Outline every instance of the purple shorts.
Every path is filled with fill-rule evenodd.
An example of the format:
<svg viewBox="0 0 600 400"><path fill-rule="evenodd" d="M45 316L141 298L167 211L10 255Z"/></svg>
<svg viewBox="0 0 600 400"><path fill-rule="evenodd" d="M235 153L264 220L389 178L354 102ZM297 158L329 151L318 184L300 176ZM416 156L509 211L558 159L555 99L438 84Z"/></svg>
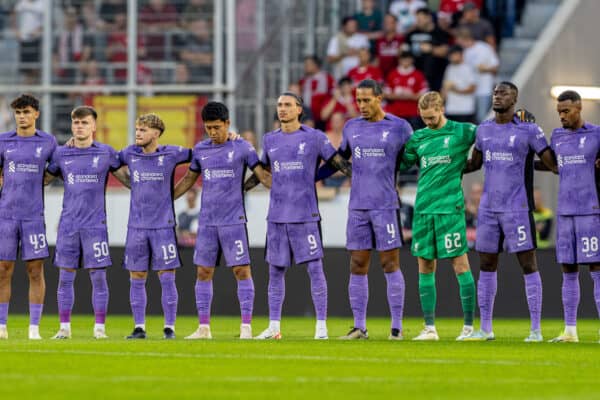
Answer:
<svg viewBox="0 0 600 400"><path fill-rule="evenodd" d="M129 227L127 233L125 251L124 267L130 271L147 271L151 268L153 270L167 270L177 268L181 266L177 245L175 230L173 228L153 229L142 229Z"/></svg>
<svg viewBox="0 0 600 400"><path fill-rule="evenodd" d="M49 254L46 238L46 231L44 221L16 220L0 218L0 260L7 261L16 261L20 249L21 259L25 261L37 259L47 258Z"/></svg>
<svg viewBox="0 0 600 400"><path fill-rule="evenodd" d="M516 253L531 250L537 248L535 229L535 225L532 214L528 211L522 212L494 212L480 208L477 219L476 240L476 250L485 253L500 253L503 249L510 253Z"/></svg>
<svg viewBox="0 0 600 400"><path fill-rule="evenodd" d="M78 229L73 230L63 229L59 226L55 253L54 258L54 265L58 267L78 269L81 265L85 269L102 268L112 265L108 243L108 234L106 228Z"/></svg>
<svg viewBox="0 0 600 400"><path fill-rule="evenodd" d="M346 246L348 250L366 250L374 248L379 251L386 251L402 247L403 243L399 212L397 209L367 210L357 210L349 209L346 233L347 242Z"/></svg>
<svg viewBox="0 0 600 400"><path fill-rule="evenodd" d="M600 215L570 216L564 216L558 215L557 220L556 252L557 261L562 264L591 264L600 263Z"/></svg>
<svg viewBox="0 0 600 400"><path fill-rule="evenodd" d="M201 225L198 226L197 236L194 253L194 261L195 265L206 267L213 267L219 264L221 252L223 253L227 267L250 265L250 260L248 250L248 240L246 224L236 224L234 225L217 226Z"/></svg>
<svg viewBox="0 0 600 400"><path fill-rule="evenodd" d="M283 267L289 267L292 263L292 255L296 265L323 258L323 252L319 222L293 223L280 223L268 222L267 231L266 261L271 265Z"/></svg>

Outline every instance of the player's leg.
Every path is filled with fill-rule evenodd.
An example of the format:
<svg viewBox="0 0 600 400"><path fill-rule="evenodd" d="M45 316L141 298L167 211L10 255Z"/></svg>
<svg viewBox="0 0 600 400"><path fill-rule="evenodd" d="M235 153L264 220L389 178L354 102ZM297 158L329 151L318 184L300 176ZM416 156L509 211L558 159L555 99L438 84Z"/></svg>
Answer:
<svg viewBox="0 0 600 400"><path fill-rule="evenodd" d="M64 226L59 226L56 246L54 258L54 265L59 268L59 280L57 288L57 301L60 325L59 330L51 339L69 339L71 336L71 315L74 302L74 282L76 274L76 268L78 268L80 259L80 247L81 247L79 231L70 227L66 230Z"/></svg>
<svg viewBox="0 0 600 400"><path fill-rule="evenodd" d="M590 266L590 274L592 278L593 282L594 290L593 290L595 302L597 311L600 318L600 263L596 263L591 265ZM599 334L600 336L600 329Z"/></svg>
<svg viewBox="0 0 600 400"><path fill-rule="evenodd" d="M311 288L311 294L316 316L315 339L328 339L328 333L326 321L327 317L328 289L325 275L323 269L322 259L324 255L322 246L320 226L318 222L288 224L287 227L291 248L296 264L307 264L307 271L309 275Z"/></svg>
<svg viewBox="0 0 600 400"><path fill-rule="evenodd" d="M164 322L163 335L164 339L175 339L175 326L178 302L178 294L175 277L176 277L175 269L181 266L177 245L175 229L171 228L155 229L149 231L149 239L152 256L152 269L158 271L158 275L161 287L161 301L164 317Z"/></svg>
<svg viewBox="0 0 600 400"><path fill-rule="evenodd" d="M49 256L45 232L45 226L43 221L22 221L20 225L21 252L22 258L25 262L29 281L29 303L30 315L29 338L36 340L41 339L39 332L39 325L43 309L45 297L45 282L43 264L45 258Z"/></svg>
<svg viewBox="0 0 600 400"><path fill-rule="evenodd" d="M269 313L269 326L254 339L281 339L281 329L280 325L282 309L285 293L285 276L286 268L291 265L290 243L287 228L287 224L267 222L266 260L269 265L268 299Z"/></svg>
<svg viewBox="0 0 600 400"><path fill-rule="evenodd" d="M419 282L418 285L422 311L424 316L425 327L413 340L423 341L436 340L440 340L435 327L435 318L436 298L437 298L435 277L436 265L436 259L427 259L422 257L418 257Z"/></svg>
<svg viewBox="0 0 600 400"><path fill-rule="evenodd" d="M250 268L250 263L247 228L246 230L246 224L237 224L235 225L221 226L217 228L218 232L218 240L223 251L226 263L228 267L232 267L237 283L237 293L240 306L241 316L240 339L252 339L252 333L251 324L254 300L254 285Z"/></svg>
<svg viewBox="0 0 600 400"><path fill-rule="evenodd" d="M146 230L133 228L128 228L125 247L125 259L124 266L130 273L130 304L134 321L134 330L126 339L146 339L145 317L147 302L146 282L147 278L150 261L150 250Z"/></svg>
<svg viewBox="0 0 600 400"><path fill-rule="evenodd" d="M475 304L475 283L471 272L468 258L466 253L452 259L452 264L459 286L459 291L464 318L463 330L456 340L462 340L474 333L473 324Z"/></svg>
<svg viewBox="0 0 600 400"><path fill-rule="evenodd" d="M94 338L99 339L107 339L105 324L109 298L109 292L106 274L106 268L112 265L108 243L108 234L105 228L99 229L89 229L81 230L81 244L83 263L83 267L89 270L92 287L92 301L95 317L93 333Z"/></svg>
<svg viewBox="0 0 600 400"><path fill-rule="evenodd" d="M11 294L11 283L16 259L18 251L19 235L19 226L17 221L5 219L0 219L0 339L8 339L8 334L7 325L9 305Z"/></svg>
<svg viewBox="0 0 600 400"><path fill-rule="evenodd" d="M539 342L543 341L541 330L542 289L542 284L540 275L537 267L536 254L535 250L530 250L517 253L517 257L524 274L525 288L530 316L531 322L530 335L524 340L528 342Z"/></svg>
<svg viewBox="0 0 600 400"><path fill-rule="evenodd" d="M403 338L402 331L402 323L405 289L405 284L404 277L400 268L400 254L398 249L402 246L402 238L400 220L398 210L373 210L369 212L375 237L376 249L379 251L380 259L387 285L387 297L390 310L391 320L390 340L400 340Z"/></svg>
<svg viewBox="0 0 600 400"><path fill-rule="evenodd" d="M364 339L368 338L368 334L366 326L366 317L369 293L368 280L368 273L370 265L371 253L371 249L375 247L375 242L374 233L371 227L368 211L349 209L346 231L347 244L346 246L350 253L350 274L348 290L349 300L353 315L354 323L350 331L339 339Z"/></svg>

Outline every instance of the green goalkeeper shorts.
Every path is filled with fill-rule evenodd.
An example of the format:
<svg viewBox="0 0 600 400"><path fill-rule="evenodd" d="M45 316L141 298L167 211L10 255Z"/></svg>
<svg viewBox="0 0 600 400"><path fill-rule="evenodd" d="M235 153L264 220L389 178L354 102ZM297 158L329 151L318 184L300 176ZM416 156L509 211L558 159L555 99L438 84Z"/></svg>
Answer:
<svg viewBox="0 0 600 400"><path fill-rule="evenodd" d="M453 258L465 254L468 250L466 235L466 222L464 213L450 214L418 214L416 213L413 218L413 231L411 251L414 256L430 260L445 258Z"/></svg>

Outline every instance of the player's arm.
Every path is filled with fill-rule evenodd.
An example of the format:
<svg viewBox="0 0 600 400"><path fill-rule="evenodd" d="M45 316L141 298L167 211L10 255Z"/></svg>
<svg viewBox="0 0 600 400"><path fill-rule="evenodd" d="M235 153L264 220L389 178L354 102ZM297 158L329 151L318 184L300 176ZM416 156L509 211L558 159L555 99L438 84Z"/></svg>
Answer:
<svg viewBox="0 0 600 400"><path fill-rule="evenodd" d="M337 153L327 161L325 165L330 165L335 171L339 171L348 177L352 177L352 166L350 162L346 159L339 153Z"/></svg>
<svg viewBox="0 0 600 400"><path fill-rule="evenodd" d="M257 164L253 171L253 175L251 176L256 176L260 182L261 183L267 188L271 188L272 184L272 176L270 172L260 164Z"/></svg>
<svg viewBox="0 0 600 400"><path fill-rule="evenodd" d="M44 178L44 185L47 185L54 180L57 176L52 174L47 171L45 171Z"/></svg>
<svg viewBox="0 0 600 400"><path fill-rule="evenodd" d="M243 188L244 192L249 191L261 183L262 183L262 179L257 175L263 173L261 172L257 173L258 165L254 170L253 174L244 182ZM261 170L267 173L268 177L263 176L263 180L264 178L268 184L264 185L269 188L271 187L272 176L270 173L270 167L261 164L260 166Z"/></svg>
<svg viewBox="0 0 600 400"><path fill-rule="evenodd" d="M556 157L554 152L548 147L539 155L541 162L535 163L534 161L534 169L540 170L544 170L542 166L546 168L545 170L549 170L558 175L558 169Z"/></svg>
<svg viewBox="0 0 600 400"><path fill-rule="evenodd" d="M118 180L126 187L130 189L131 187L129 170L127 166L123 166L118 169L114 171L112 171L113 176Z"/></svg>
<svg viewBox="0 0 600 400"><path fill-rule="evenodd" d="M200 173L189 169L186 172L186 173L182 179L175 185L174 192L174 199L178 199L180 197L186 192L194 185Z"/></svg>
<svg viewBox="0 0 600 400"><path fill-rule="evenodd" d="M482 168L483 162L482 152L476 148L474 148L472 152L471 158L468 160L465 168L463 172L464 173L468 173L476 171Z"/></svg>

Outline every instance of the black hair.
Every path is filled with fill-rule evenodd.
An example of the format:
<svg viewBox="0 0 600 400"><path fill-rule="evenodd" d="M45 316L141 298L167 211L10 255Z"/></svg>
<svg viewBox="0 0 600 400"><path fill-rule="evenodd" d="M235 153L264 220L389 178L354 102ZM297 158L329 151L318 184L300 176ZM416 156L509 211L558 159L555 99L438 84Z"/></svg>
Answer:
<svg viewBox="0 0 600 400"><path fill-rule="evenodd" d="M509 81L502 81L497 84L497 86L498 86L502 85L510 87L518 96L519 91L516 85L513 83Z"/></svg>
<svg viewBox="0 0 600 400"><path fill-rule="evenodd" d="M432 13L430 9L426 7L423 7L416 10L415 14L424 14L430 16L432 15Z"/></svg>
<svg viewBox="0 0 600 400"><path fill-rule="evenodd" d="M229 111L227 107L223 103L211 101L206 104L202 110L201 115L203 121L223 121L225 122L229 120Z"/></svg>
<svg viewBox="0 0 600 400"><path fill-rule="evenodd" d="M314 62L318 67L320 67L322 66L322 62L320 58L317 56L313 54L314 55L308 55L304 57L304 60L310 60Z"/></svg>
<svg viewBox="0 0 600 400"><path fill-rule="evenodd" d="M339 87L340 86L344 84L348 84L352 85L353 82L352 79L347 76L343 76L345 77L340 78L337 83Z"/></svg>
<svg viewBox="0 0 600 400"><path fill-rule="evenodd" d="M97 114L96 110L92 107L88 106L79 106L72 110L71 114L71 118L74 119L80 119L84 118L88 116L92 116L94 120L97 120Z"/></svg>
<svg viewBox="0 0 600 400"><path fill-rule="evenodd" d="M12 101L10 105L13 110L26 108L29 106L33 108L34 110L39 111L39 100L31 94L22 94Z"/></svg>
<svg viewBox="0 0 600 400"><path fill-rule="evenodd" d="M357 89L370 89L374 92L372 93L376 96L379 96L383 94L383 91L381 85L376 81L372 79L366 79L362 81L357 85Z"/></svg>
<svg viewBox="0 0 600 400"><path fill-rule="evenodd" d="M448 51L448 55L457 52L461 53L463 52L463 48L460 46L458 45L454 45L450 47Z"/></svg>
<svg viewBox="0 0 600 400"><path fill-rule="evenodd" d="M569 100L573 102L579 102L581 101L581 97L578 92L571 90L566 90L568 91L563 91L557 98L557 102L567 101Z"/></svg>
<svg viewBox="0 0 600 400"><path fill-rule="evenodd" d="M302 106L304 105L302 97L298 95L295 93L288 91L286 91L282 93L281 92L280 96L289 96L294 98L298 106L304 107Z"/></svg>
<svg viewBox="0 0 600 400"><path fill-rule="evenodd" d="M352 21L356 21L356 18L352 16L347 16L342 19L341 24L342 27L346 25L348 22Z"/></svg>
<svg viewBox="0 0 600 400"><path fill-rule="evenodd" d="M405 50L401 51L400 51L398 55L399 58L405 58L409 57L414 59L414 56L411 51Z"/></svg>

